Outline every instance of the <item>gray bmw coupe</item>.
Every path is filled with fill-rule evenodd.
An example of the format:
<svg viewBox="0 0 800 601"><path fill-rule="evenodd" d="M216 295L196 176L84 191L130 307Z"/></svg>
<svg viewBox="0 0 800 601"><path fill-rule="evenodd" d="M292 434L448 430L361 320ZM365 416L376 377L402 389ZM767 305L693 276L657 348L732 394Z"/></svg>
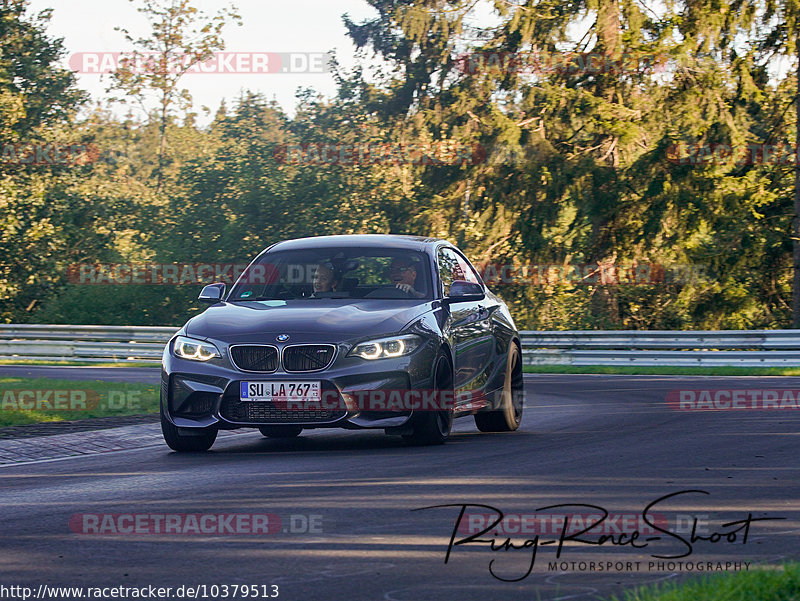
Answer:
<svg viewBox="0 0 800 601"><path fill-rule="evenodd" d="M311 428L381 429L416 444L440 444L449 437L454 417L473 415L478 428L485 432L513 431L519 427L523 409L523 377L519 335L506 304L486 288L477 271L458 249L444 240L409 236L381 235L351 235L307 238L276 243L259 254L227 293L224 283L204 287L198 300L211 305L205 312L189 320L166 346L163 356L161 386L161 425L166 444L175 451L205 451L212 446L220 429L257 428L267 437L293 437Z"/></svg>

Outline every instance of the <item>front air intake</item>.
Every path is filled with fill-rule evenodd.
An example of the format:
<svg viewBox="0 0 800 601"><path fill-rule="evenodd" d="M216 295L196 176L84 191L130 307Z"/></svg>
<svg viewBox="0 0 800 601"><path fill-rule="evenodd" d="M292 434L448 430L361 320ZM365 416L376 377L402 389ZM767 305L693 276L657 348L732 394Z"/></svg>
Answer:
<svg viewBox="0 0 800 601"><path fill-rule="evenodd" d="M272 372L277 370L278 366L278 352L276 347L267 345L238 345L230 347L231 359L234 365L239 369L243 371L256 372Z"/></svg>
<svg viewBox="0 0 800 601"><path fill-rule="evenodd" d="M283 351L283 366L285 371L290 372L305 372L320 371L326 369L333 361L336 350L335 345L321 344L310 344L306 345L294 345L286 347Z"/></svg>

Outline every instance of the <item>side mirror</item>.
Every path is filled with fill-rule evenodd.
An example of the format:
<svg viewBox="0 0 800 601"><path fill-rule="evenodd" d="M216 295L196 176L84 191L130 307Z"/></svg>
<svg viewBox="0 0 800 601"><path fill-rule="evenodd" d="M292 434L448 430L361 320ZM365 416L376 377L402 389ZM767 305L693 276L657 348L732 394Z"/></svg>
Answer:
<svg viewBox="0 0 800 601"><path fill-rule="evenodd" d="M475 302L485 299L485 294L481 285L477 283L474 283L462 280L457 280L452 282L449 295L447 299L450 303L465 302Z"/></svg>
<svg viewBox="0 0 800 601"><path fill-rule="evenodd" d="M222 283L216 283L205 286L202 290L198 298L198 302L213 304L221 301L224 296L226 288L226 285Z"/></svg>

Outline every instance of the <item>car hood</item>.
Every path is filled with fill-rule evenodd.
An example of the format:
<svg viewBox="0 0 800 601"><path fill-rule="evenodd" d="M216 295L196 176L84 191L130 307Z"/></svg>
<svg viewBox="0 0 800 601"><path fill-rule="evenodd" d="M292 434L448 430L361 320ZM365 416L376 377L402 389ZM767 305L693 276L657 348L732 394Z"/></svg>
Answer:
<svg viewBox="0 0 800 601"><path fill-rule="evenodd" d="M344 301L340 300L318 299L317 300L259 301L215 304L203 313L191 319L186 325L187 335L229 342L273 342L278 334L290 334L290 342L322 341L336 342L359 337L397 332L414 319L433 309L433 302L393 300Z"/></svg>

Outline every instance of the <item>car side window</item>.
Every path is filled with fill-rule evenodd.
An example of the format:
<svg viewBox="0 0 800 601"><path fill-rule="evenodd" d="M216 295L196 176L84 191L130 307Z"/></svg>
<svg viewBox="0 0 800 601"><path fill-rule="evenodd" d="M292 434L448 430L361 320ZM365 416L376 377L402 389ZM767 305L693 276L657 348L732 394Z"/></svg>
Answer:
<svg viewBox="0 0 800 601"><path fill-rule="evenodd" d="M443 296L449 296L451 286L453 281L460 280L481 284L480 280L466 259L450 248L441 248L438 253L438 262L439 272L443 287Z"/></svg>
<svg viewBox="0 0 800 601"><path fill-rule="evenodd" d="M473 283L482 284L482 282L469 261L459 253L454 253L458 258L461 277L455 279L461 279Z"/></svg>
<svg viewBox="0 0 800 601"><path fill-rule="evenodd" d="M438 265L439 273L443 288L443 296L449 296L451 283L456 279L455 275L459 267L457 255L451 250L447 248L441 248L438 252Z"/></svg>

